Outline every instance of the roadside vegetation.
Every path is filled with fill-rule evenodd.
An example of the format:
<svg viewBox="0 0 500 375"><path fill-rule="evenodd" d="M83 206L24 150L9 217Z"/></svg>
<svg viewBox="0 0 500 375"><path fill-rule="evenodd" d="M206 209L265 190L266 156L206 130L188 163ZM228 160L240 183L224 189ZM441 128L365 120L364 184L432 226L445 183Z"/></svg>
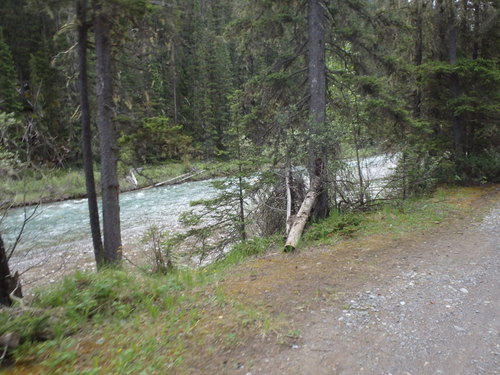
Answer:
<svg viewBox="0 0 500 375"><path fill-rule="evenodd" d="M76 273L48 289L38 291L30 305L0 310L0 336L13 331L20 336L21 345L3 359L3 364L15 362L15 367L5 368L11 374L39 373L69 374L148 373L193 373L193 369L209 366L222 366L222 359L219 363L212 358L222 358L223 354L241 349L251 337L261 337L286 345L286 339L294 330L285 317L273 315L262 301L256 300L243 300L225 292L224 285L240 272L249 272L237 264L253 261L249 258L280 250L283 244L281 236L268 238L257 238L240 243L223 259L211 265L196 269L177 267L167 273L152 273L150 269L110 269L95 273ZM334 251L336 245L346 240L362 242L368 236L383 236L387 239L424 231L456 215L462 215L470 210L478 198L492 188L440 188L433 195L423 198L385 204L370 212L350 212L333 214L327 219L311 225L302 241L301 248L312 248L327 245ZM207 368L210 373L217 373L218 368Z"/></svg>

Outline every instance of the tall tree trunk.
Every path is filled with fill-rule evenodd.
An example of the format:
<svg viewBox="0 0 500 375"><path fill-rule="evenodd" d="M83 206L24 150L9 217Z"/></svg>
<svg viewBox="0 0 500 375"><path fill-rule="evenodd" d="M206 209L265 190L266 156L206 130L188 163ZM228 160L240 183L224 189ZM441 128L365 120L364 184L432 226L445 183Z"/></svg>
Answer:
<svg viewBox="0 0 500 375"><path fill-rule="evenodd" d="M308 65L309 97L309 118L312 136L309 146L309 172L311 179L311 184L315 176L320 180L319 193L314 206L313 213L313 219L321 219L327 217L329 213L329 208L328 191L324 183L324 179L326 162L326 148L320 144L326 141L321 138L325 135L326 117L326 76L325 53L325 9L322 0L309 0L308 29L309 38L308 43Z"/></svg>
<svg viewBox="0 0 500 375"><path fill-rule="evenodd" d="M87 33L88 27L86 19L87 4L87 0L76 0L76 8L78 23L78 68L79 72L81 117L82 129L82 150L89 214L91 232L96 263L98 269L102 266L104 261L103 246L102 242L96 190L94 177L92 151L91 144L92 140L88 86L87 63Z"/></svg>
<svg viewBox="0 0 500 375"><path fill-rule="evenodd" d="M445 0L435 0L435 22L437 29L437 55L439 61L445 61L447 56L446 51L446 26L447 20L445 15L446 13L446 7L444 3Z"/></svg>
<svg viewBox="0 0 500 375"><path fill-rule="evenodd" d="M473 4L474 18L473 46L472 57L475 61L479 56L480 42L480 2L479 0L475 0Z"/></svg>
<svg viewBox="0 0 500 375"><path fill-rule="evenodd" d="M171 63L172 85L172 95L174 115L174 123L178 125L178 108L177 87L178 84L177 73L176 57L175 52L176 54L175 46L175 42L174 38L171 38Z"/></svg>
<svg viewBox="0 0 500 375"><path fill-rule="evenodd" d="M121 243L119 197L119 186L117 172L118 149L117 144L117 133L113 118L113 102L111 56L111 26L109 20L110 15L103 9L105 1L94 0L94 25L96 52L97 104L97 120L100 142L101 168L103 223L104 247L104 262L109 264L118 263L121 259Z"/></svg>
<svg viewBox="0 0 500 375"><path fill-rule="evenodd" d="M450 8L448 40L449 64L454 67L457 63L457 37L458 31L455 5L451 2L450 4ZM461 119L459 115L453 113L453 128L454 150L455 159L458 161L463 157L463 128ZM453 72L451 76L450 85L450 96L452 100L456 100L459 96L459 78L457 73Z"/></svg>
<svg viewBox="0 0 500 375"><path fill-rule="evenodd" d="M420 66L423 61L423 8L425 7L425 3L421 0L416 0L415 9L414 23L415 31L415 40L414 63L415 66ZM421 81L421 77L419 74L417 77L417 86L414 92L413 112L413 116L417 119L421 117L421 90L420 85Z"/></svg>
<svg viewBox="0 0 500 375"><path fill-rule="evenodd" d="M7 306L11 306L14 300L20 301L23 296L20 281L20 276L18 272L12 275L9 267L9 259L12 254L8 255L3 242L1 235L0 236L0 305Z"/></svg>

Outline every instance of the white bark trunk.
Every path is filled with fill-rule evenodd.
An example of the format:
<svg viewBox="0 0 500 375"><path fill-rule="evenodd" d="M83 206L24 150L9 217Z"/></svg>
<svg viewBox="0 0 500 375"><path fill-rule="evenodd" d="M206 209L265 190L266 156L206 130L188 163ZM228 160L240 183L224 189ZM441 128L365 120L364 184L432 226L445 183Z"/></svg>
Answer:
<svg viewBox="0 0 500 375"><path fill-rule="evenodd" d="M285 246L285 252L289 252L295 250L298 243L300 239L315 202L319 194L320 180L319 178L314 178L311 184L310 190L308 192L302 204L290 229Z"/></svg>
<svg viewBox="0 0 500 375"><path fill-rule="evenodd" d="M286 171L285 181L286 185L287 202L286 209L286 231L287 237L289 233L292 225L291 215L292 207L292 198L290 182L291 169L287 166Z"/></svg>

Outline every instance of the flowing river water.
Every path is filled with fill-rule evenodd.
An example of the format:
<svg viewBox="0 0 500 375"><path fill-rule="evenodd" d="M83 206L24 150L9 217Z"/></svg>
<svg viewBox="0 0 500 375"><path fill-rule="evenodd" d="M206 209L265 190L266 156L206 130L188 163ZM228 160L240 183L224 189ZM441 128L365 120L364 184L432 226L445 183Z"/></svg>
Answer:
<svg viewBox="0 0 500 375"><path fill-rule="evenodd" d="M88 208L86 199L79 199L40 205L25 227L22 237L11 260L13 269L23 271L34 268L38 268L47 263L69 262L73 263L77 262L79 267L84 269L93 268L92 247L88 214ZM132 248L136 252L141 250L140 239L148 228L153 224L171 231L179 230L178 216L184 211L189 209L189 201L212 197L216 193L209 181L198 181L129 192L120 194L120 208L122 239L124 246L124 253L127 254ZM34 207L22 207L11 210L2 223L2 234L7 248L13 244L26 215L33 214ZM55 262L52 258L59 259Z"/></svg>
<svg viewBox="0 0 500 375"><path fill-rule="evenodd" d="M59 257L59 261L71 257L82 258L82 262L89 268L93 267L92 248L86 199L80 199L40 205L26 226L21 240L11 261L15 269L24 270L37 267L52 257ZM131 249L138 251L141 247L139 243L145 231L153 224L172 232L181 230L178 218L181 213L189 209L189 201L213 197L217 193L208 181L197 181L124 193L120 194L121 225L124 253ZM26 215L33 213L34 207L12 209L1 223L2 236L7 248L13 244ZM380 180L390 174L395 163L393 159L377 156L363 159L363 175L367 178Z"/></svg>

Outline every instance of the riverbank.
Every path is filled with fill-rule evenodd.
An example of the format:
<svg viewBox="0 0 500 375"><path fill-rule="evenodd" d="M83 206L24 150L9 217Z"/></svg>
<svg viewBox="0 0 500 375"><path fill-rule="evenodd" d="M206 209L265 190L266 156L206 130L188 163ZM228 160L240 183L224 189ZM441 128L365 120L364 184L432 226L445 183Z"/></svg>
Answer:
<svg viewBox="0 0 500 375"><path fill-rule="evenodd" d="M85 183L83 170L77 169L36 169L38 170L23 171L20 176L5 176L0 182L0 191L2 195L0 202L7 202L11 208L36 205L42 203L51 203L74 199L86 198ZM233 162L194 162L188 165L178 162L173 162L160 165L144 166L140 168L120 168L120 186L121 192L127 192L157 185L165 182L178 183L189 181L199 181L214 178L234 175L238 169L237 165ZM100 194L100 174L95 171L95 178L98 194ZM133 170L134 178L130 177ZM187 178L178 178L182 176Z"/></svg>
<svg viewBox="0 0 500 375"><path fill-rule="evenodd" d="M256 240L239 248L223 262L198 270L181 269L169 275L152 277L143 272L111 271L102 274L80 273L62 283L56 279L53 285L38 293L31 308L44 314L6 318L0 332L20 326L25 337L39 340L42 328L49 339L38 343L27 341L14 353L19 365L8 370L11 374L74 373L106 374L111 373L231 374L316 373L321 374L329 369L359 369L358 364L379 370L392 368L390 363L375 361L378 346L362 344L363 340L382 336L363 334L375 319L387 300L387 317L400 317L394 306L404 309L423 295L428 297L419 306L439 307L445 314L451 308L458 308L463 287L471 294L481 285L477 275L471 273L490 260L487 253L476 253L498 229L498 219L492 210L500 203L498 186L442 189L431 197L406 203L398 207L388 206L352 221L349 231L336 217L310 227L300 252L288 255L281 252L281 243ZM367 363L344 353L347 362L334 354L339 343L347 343L373 360ZM439 275L449 276L458 294L448 298L436 294L446 280ZM436 291L417 291L413 299L405 294L411 285L431 285ZM436 267L450 263L449 268L467 273L459 279ZM402 340L410 346L426 343L403 336ZM421 311L411 304L413 309L405 311L403 322L410 322L412 310ZM450 332L467 332L469 328L454 322L462 331L452 327ZM428 358L433 369L440 368L435 362L441 359L436 356ZM326 333L334 341L337 334L339 342L327 343ZM477 359L488 358L486 352ZM424 326L431 333L433 326ZM430 274L438 278L429 281ZM489 297L478 292L487 301Z"/></svg>

